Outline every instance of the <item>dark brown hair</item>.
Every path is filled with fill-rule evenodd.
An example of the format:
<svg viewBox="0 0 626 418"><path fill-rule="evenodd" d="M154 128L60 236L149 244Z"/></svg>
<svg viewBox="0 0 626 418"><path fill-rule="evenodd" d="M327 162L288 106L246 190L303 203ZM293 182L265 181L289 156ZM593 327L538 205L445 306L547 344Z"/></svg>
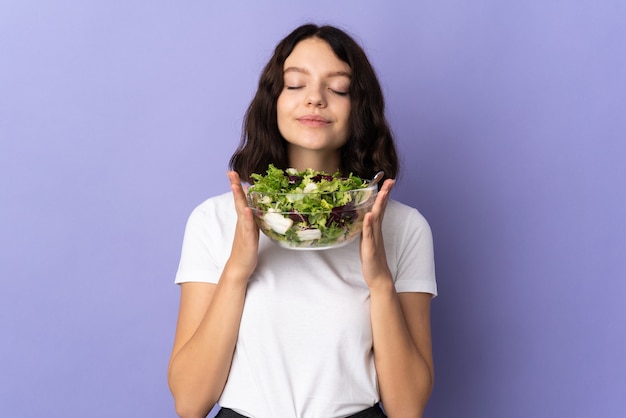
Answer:
<svg viewBox="0 0 626 418"><path fill-rule="evenodd" d="M366 179L372 178L377 171L384 170L386 178L394 178L398 175L399 164L393 138L384 113L384 99L378 79L364 51L351 36L337 27L306 24L295 29L276 46L274 53L261 74L256 94L246 112L243 124L242 141L230 160L230 168L238 172L243 180L249 182L251 173L264 174L270 162L280 168L288 168L287 143L279 132L277 118L277 100L284 87L283 71L284 62L299 42L306 39L315 37L327 42L339 59L347 63L352 71L350 87L351 111L349 121L350 133L347 142L341 149L341 173L345 175L352 173Z"/></svg>

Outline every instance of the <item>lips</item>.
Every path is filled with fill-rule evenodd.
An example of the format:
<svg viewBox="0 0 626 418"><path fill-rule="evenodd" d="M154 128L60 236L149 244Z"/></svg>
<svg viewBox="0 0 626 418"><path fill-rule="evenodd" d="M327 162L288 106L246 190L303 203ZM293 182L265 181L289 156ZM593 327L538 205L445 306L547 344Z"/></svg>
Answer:
<svg viewBox="0 0 626 418"><path fill-rule="evenodd" d="M298 121L304 125L314 127L324 126L330 123L330 121L323 117L318 115L307 115L297 118Z"/></svg>

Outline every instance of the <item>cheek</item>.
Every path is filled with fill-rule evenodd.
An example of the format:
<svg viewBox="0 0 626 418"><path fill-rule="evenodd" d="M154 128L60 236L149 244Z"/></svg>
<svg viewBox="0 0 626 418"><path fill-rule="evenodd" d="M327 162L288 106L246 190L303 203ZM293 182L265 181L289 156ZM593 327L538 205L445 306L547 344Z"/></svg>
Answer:
<svg viewBox="0 0 626 418"><path fill-rule="evenodd" d="M351 107L352 106L348 105L344 113L344 118L343 133L345 138L344 139L344 145L348 140L351 134Z"/></svg>
<svg viewBox="0 0 626 418"><path fill-rule="evenodd" d="M283 95L280 95L277 100L276 106L277 122L279 132L284 136L284 131L285 123L287 119L287 107L286 102Z"/></svg>
<svg viewBox="0 0 626 418"><path fill-rule="evenodd" d="M342 111L343 118L345 126L345 129L349 130L350 125L351 109L351 105L349 104L343 108Z"/></svg>
<svg viewBox="0 0 626 418"><path fill-rule="evenodd" d="M286 108L285 101L282 95L280 95L277 100L276 105L276 111L279 124L282 118L284 117L286 110L285 111Z"/></svg>
<svg viewBox="0 0 626 418"><path fill-rule="evenodd" d="M276 104L277 112L278 117L284 116L291 112L293 106L292 104L293 100L290 100L289 97L284 94L282 94L278 96Z"/></svg>
<svg viewBox="0 0 626 418"><path fill-rule="evenodd" d="M344 117L341 124L339 134L339 138L341 138L341 146L345 145L348 141L350 137L351 133L351 129L350 116L349 112L347 112Z"/></svg>

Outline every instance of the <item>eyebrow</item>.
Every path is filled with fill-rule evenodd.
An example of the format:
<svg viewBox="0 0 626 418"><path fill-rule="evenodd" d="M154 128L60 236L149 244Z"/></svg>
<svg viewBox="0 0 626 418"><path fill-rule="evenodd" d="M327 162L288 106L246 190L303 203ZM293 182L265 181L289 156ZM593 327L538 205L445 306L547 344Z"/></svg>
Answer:
<svg viewBox="0 0 626 418"><path fill-rule="evenodd" d="M334 71L336 72L331 72L325 75L328 77L344 77L351 78L351 74L349 72L343 71ZM298 67L289 67L285 69L283 73L294 72L306 74L310 74L310 72L304 68Z"/></svg>

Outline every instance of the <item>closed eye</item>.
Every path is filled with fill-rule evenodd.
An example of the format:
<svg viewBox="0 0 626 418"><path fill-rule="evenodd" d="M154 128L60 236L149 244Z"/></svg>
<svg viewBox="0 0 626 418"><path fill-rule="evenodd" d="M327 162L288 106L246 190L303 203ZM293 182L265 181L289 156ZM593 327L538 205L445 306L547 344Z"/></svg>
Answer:
<svg viewBox="0 0 626 418"><path fill-rule="evenodd" d="M303 86L286 86L284 87L288 90L297 90L303 88Z"/></svg>
<svg viewBox="0 0 626 418"><path fill-rule="evenodd" d="M332 92L337 95L342 96L346 96L350 93L344 91L340 91L331 89Z"/></svg>

